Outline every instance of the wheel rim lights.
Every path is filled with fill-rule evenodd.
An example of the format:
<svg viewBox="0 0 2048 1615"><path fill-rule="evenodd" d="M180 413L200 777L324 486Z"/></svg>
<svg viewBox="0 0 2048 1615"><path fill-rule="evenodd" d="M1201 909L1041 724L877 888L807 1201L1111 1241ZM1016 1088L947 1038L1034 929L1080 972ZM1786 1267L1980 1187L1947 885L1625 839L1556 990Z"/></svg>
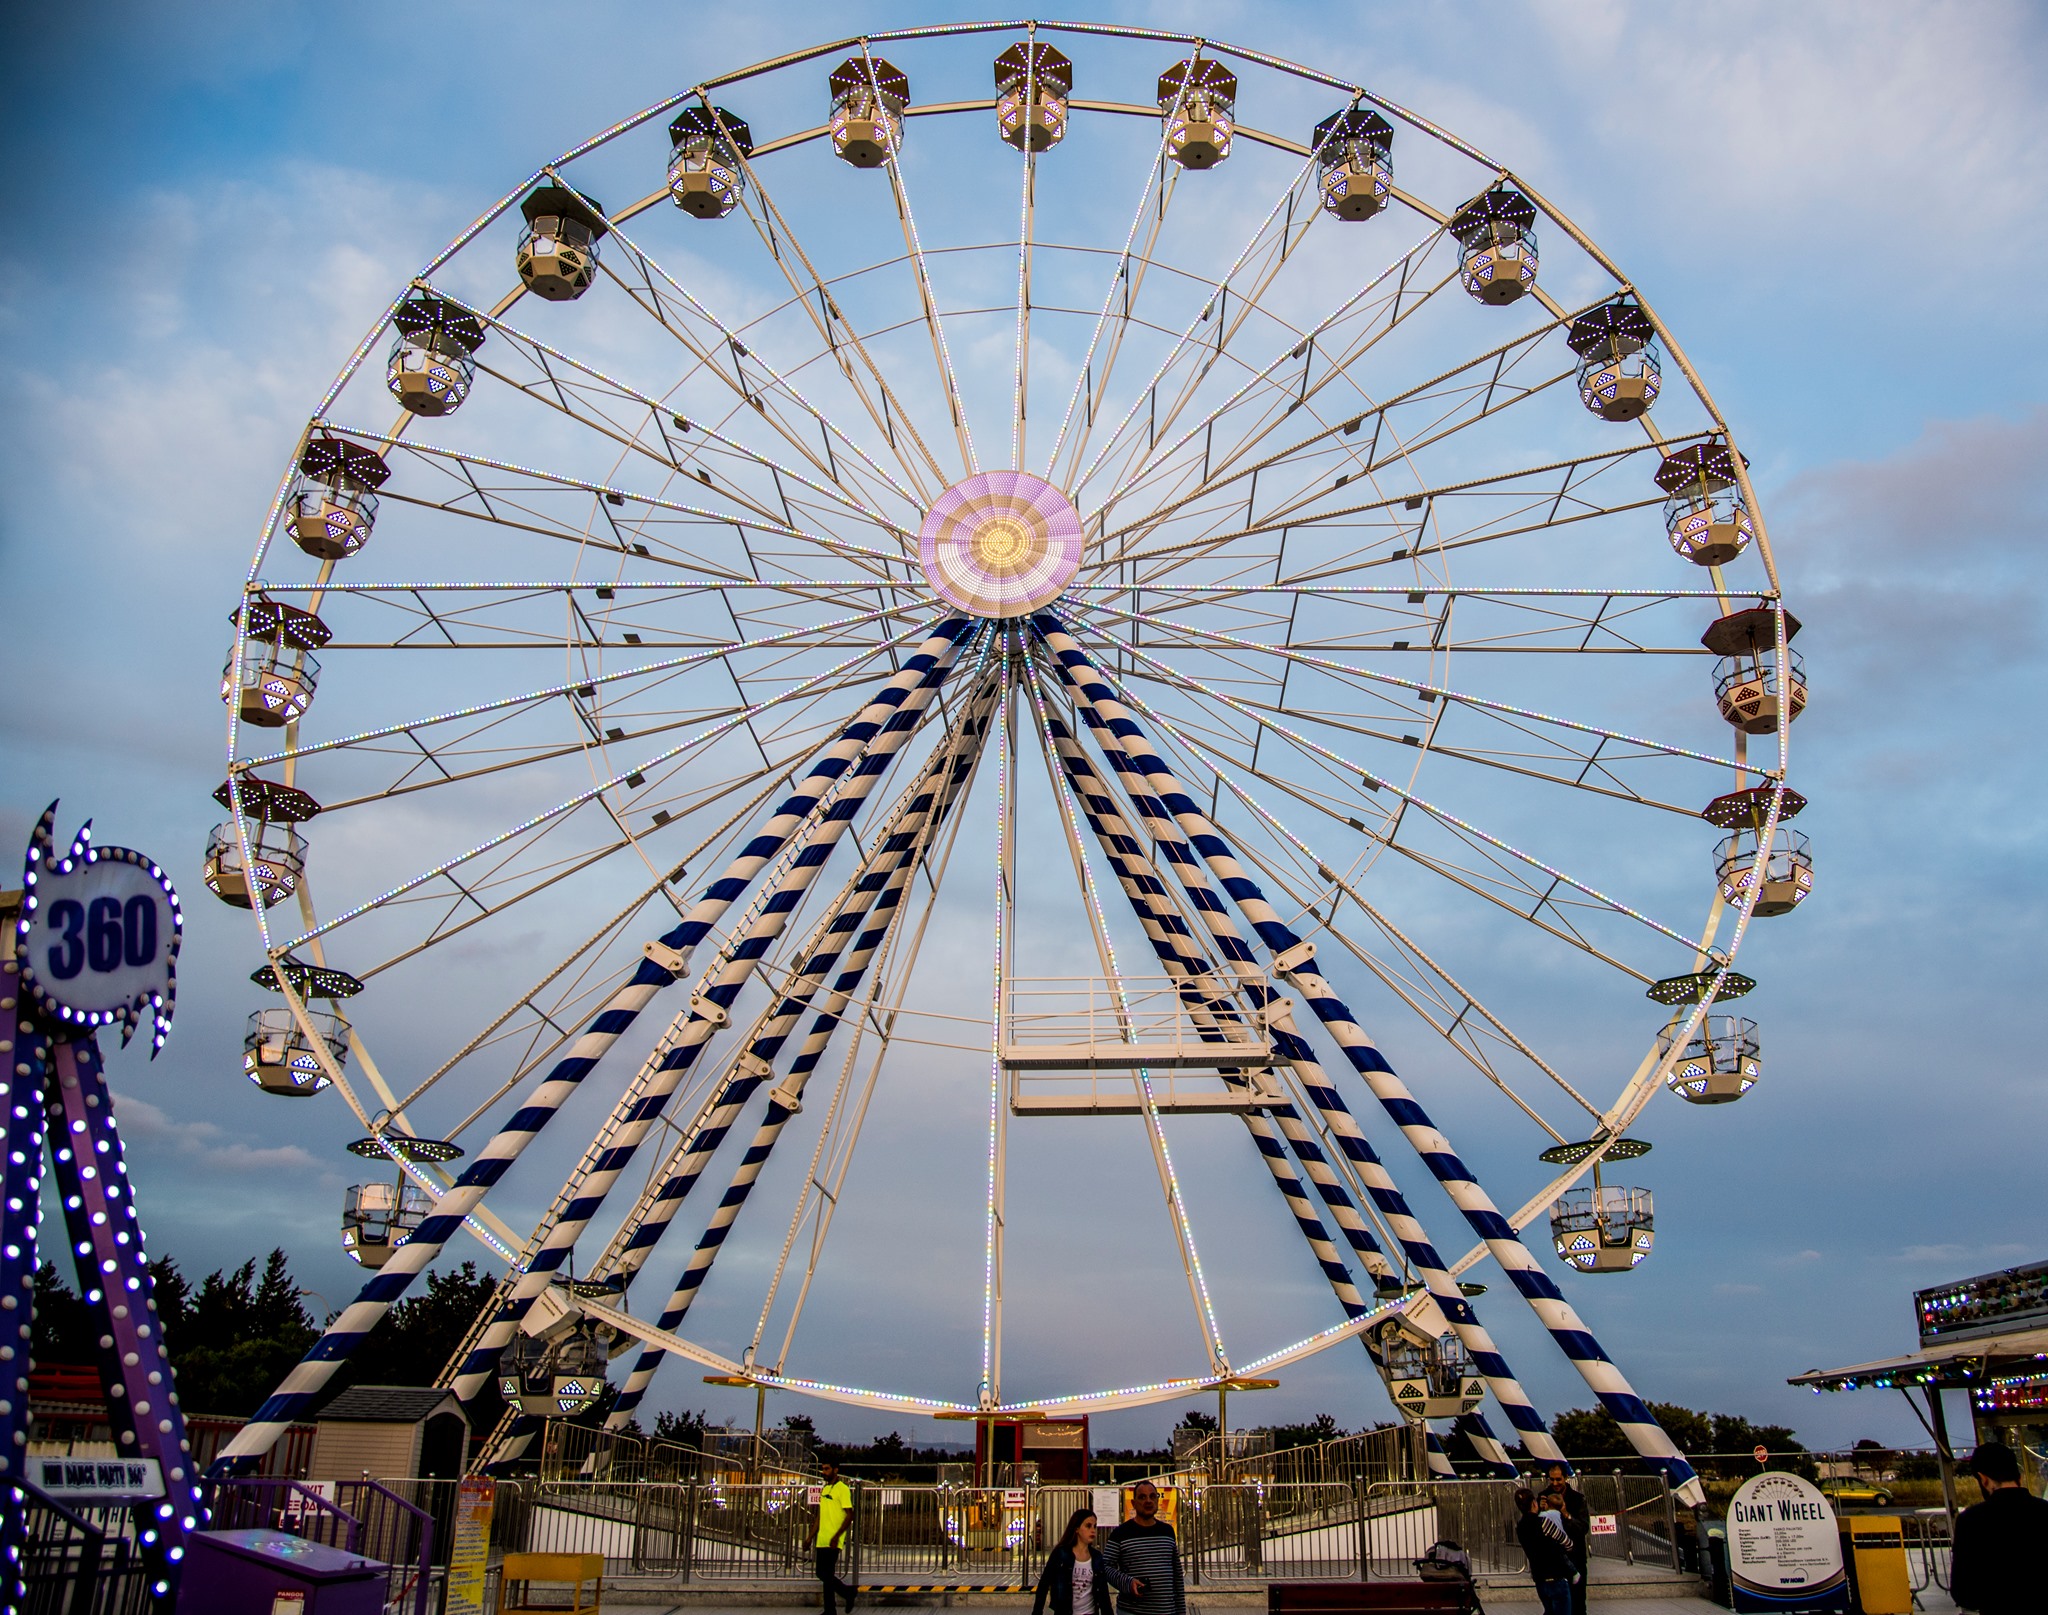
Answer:
<svg viewBox="0 0 2048 1615"><path fill-rule="evenodd" d="M964 611L982 618L1013 619L1054 602L1079 569L1083 547L1081 519L1066 496L1043 479L1020 471L995 471L974 475L946 490L927 514L919 534L919 561L928 582L942 599Z"/></svg>

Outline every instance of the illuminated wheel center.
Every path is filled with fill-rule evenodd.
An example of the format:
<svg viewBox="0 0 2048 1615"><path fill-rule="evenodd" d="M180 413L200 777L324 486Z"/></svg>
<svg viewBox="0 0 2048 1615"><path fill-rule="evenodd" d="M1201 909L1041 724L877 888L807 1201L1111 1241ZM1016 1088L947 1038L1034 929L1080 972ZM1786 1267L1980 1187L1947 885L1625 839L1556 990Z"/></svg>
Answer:
<svg viewBox="0 0 2048 1615"><path fill-rule="evenodd" d="M1081 518L1065 495L1043 479L1025 472L996 471L976 474L949 488L928 512L919 534L919 560L929 584L942 599L964 611L983 618L1016 618L1055 601L1077 572L1083 553Z"/></svg>

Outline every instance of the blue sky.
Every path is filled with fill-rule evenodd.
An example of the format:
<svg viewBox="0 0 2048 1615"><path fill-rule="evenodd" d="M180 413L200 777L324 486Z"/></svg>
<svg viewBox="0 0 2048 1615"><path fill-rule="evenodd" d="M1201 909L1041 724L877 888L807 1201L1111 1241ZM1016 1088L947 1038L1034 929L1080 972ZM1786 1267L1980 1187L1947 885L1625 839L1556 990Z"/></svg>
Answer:
<svg viewBox="0 0 2048 1615"><path fill-rule="evenodd" d="M2048 1111L2033 1037L2043 903L2041 546L2048 505L2042 321L2030 276L2048 244L2038 100L2048 49L2039 12L2021 5L1448 5L1103 7L1100 18L1196 30L1351 76L1508 161L1598 239L1680 335L1750 456L1814 683L1793 763L1823 879L1801 913L1758 926L1743 955L1767 1041L1767 1080L1738 1107L1683 1114L1666 1099L1651 1110L1660 1246L1641 1272L1566 1287L1645 1396L1791 1422L1813 1443L1917 1433L1896 1401L1794 1394L1785 1375L1907 1347L1911 1288L2048 1254L2039 1190ZM268 1103L236 1069L256 950L248 921L205 896L198 867L221 768L217 678L230 608L284 457L335 367L407 276L465 222L556 151L670 93L812 38L973 15L947 6L581 7L572 27L535 9L75 6L9 15L4 107L18 177L14 267L0 291L9 378L0 448L0 656L15 697L0 720L0 845L18 845L46 801L164 859L189 896L179 1029L163 1058L112 1061L154 1246L200 1272L284 1242L305 1282L337 1306L358 1277L333 1238L351 1126L337 1103ZM843 1295L818 1358L887 1380L899 1358L861 1342L950 1302L878 1273L872 1310ZM1258 1240L1225 1215L1203 1249L1218 1288L1319 1324L1312 1268L1268 1272ZM1385 1402L1347 1353L1294 1372L1258 1415L1381 1418ZM1496 1299L1486 1314L1542 1407L1583 1405L1586 1391L1524 1318ZM1188 1134L1186 1169L1229 1208L1250 1162ZM1051 1277L1088 1272L1118 1238L1106 1202L1100 1227ZM1495 1137L1476 1097L1443 1088L1447 1125ZM730 1407L673 1371L652 1404ZM1556 1025L1578 1012L1535 993L1528 1013ZM1137 1437L1169 1422L1156 1410L1111 1427ZM868 1416L822 1409L826 1429L868 1429ZM1521 1167L1496 1192L1512 1202L1536 1185ZM1136 1323L1117 1340L1133 1364L1148 1348ZM595 1115L564 1117L571 1156Z"/></svg>

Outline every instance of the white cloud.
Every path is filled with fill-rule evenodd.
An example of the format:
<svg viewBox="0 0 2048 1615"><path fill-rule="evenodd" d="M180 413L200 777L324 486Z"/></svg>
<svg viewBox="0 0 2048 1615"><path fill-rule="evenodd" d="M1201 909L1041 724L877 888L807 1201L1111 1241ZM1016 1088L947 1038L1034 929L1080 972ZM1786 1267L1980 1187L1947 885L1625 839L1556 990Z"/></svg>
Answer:
<svg viewBox="0 0 2048 1615"><path fill-rule="evenodd" d="M115 1106L124 1135L131 1141L164 1148L190 1159L194 1170L235 1175L316 1172L324 1179L331 1177L305 1149L295 1144L266 1147L231 1137L226 1129L213 1121L179 1121L150 1101L127 1095L116 1095Z"/></svg>

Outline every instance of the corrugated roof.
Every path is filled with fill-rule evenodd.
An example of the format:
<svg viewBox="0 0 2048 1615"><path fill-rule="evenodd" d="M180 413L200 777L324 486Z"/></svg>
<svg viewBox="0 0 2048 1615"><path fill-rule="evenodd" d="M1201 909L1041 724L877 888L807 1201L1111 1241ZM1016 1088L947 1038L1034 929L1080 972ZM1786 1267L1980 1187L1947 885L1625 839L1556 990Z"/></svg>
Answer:
<svg viewBox="0 0 2048 1615"><path fill-rule="evenodd" d="M320 1412L318 1419L323 1422L417 1423L429 1417L447 1403L459 1411L461 1404L450 1390L436 1387L363 1385L352 1387L339 1395Z"/></svg>
<svg viewBox="0 0 2048 1615"><path fill-rule="evenodd" d="M1878 1361L1825 1370L1814 1370L1790 1378L1787 1383L1824 1389L1857 1388L1869 1382L1886 1388L1894 1383L1936 1383L1951 1387L1983 1384L1991 1372L2012 1369L2030 1361L2048 1362L2048 1329L2038 1326L1971 1340L1944 1343Z"/></svg>

